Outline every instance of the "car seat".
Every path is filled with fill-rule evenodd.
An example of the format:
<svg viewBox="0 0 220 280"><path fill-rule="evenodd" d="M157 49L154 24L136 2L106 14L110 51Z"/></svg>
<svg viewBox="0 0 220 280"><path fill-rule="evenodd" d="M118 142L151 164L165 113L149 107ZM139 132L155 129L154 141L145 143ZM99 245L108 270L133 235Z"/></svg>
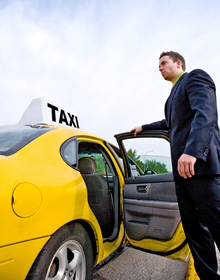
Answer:
<svg viewBox="0 0 220 280"><path fill-rule="evenodd" d="M78 164L79 169L81 173L87 187L88 193L88 200L90 207L97 219L100 225L104 237L109 236L109 226L112 225L112 217L111 212L109 192L108 188L108 184L105 178L101 174L95 173L96 169L96 163L93 157L84 157L79 159Z"/></svg>

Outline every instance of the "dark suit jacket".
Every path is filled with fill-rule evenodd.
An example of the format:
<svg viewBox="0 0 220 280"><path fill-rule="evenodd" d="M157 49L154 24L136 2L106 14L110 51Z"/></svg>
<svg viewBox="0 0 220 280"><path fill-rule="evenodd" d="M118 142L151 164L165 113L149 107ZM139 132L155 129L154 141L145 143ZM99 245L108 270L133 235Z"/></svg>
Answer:
<svg viewBox="0 0 220 280"><path fill-rule="evenodd" d="M191 72L183 74L173 88L167 100L165 107L165 115L166 119L142 126L144 130L149 129L168 129L170 133L171 155L172 159L174 178L180 178L180 177L177 171L177 163L179 158L183 153L191 155L198 159L195 165L195 176L220 175L220 166L219 162L220 156L220 141L218 123L216 100L215 85L210 76L202 70L198 69Z"/></svg>

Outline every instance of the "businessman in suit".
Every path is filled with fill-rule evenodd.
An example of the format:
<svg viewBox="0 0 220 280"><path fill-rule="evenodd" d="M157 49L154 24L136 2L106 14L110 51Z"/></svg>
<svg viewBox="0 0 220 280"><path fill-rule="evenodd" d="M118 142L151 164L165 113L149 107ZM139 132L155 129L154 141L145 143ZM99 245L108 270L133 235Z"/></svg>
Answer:
<svg viewBox="0 0 220 280"><path fill-rule="evenodd" d="M220 277L217 273L217 261L214 241L220 251L220 141L217 112L215 85L211 77L204 70L196 69L189 73L185 73L185 59L178 53L172 51L161 53L159 60L159 70L165 80L172 82L173 86L165 105L165 119L157 122L140 126L130 130L136 135L144 130L155 129L164 129L169 131L170 137L171 152L173 171L179 207L185 234L193 256L196 270L201 280L213 280L220 279Z"/></svg>

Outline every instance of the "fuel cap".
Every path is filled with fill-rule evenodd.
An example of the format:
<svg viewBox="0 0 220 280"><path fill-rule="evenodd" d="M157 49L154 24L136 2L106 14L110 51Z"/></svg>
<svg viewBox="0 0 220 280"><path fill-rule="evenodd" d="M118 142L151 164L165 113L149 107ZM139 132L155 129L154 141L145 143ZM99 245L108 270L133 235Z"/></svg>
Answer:
<svg viewBox="0 0 220 280"><path fill-rule="evenodd" d="M14 213L20 217L25 218L27 218L34 215L40 208L42 201L42 195L38 187L30 183L25 182L25 183L18 184L14 190L12 197L12 206Z"/></svg>

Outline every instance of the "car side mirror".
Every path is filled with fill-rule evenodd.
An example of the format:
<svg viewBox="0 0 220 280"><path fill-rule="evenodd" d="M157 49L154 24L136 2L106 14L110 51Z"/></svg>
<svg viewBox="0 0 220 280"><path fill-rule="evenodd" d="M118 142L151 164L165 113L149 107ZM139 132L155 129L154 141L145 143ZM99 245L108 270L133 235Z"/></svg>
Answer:
<svg viewBox="0 0 220 280"><path fill-rule="evenodd" d="M147 175L152 175L156 174L156 172L152 170L145 170L144 174Z"/></svg>

